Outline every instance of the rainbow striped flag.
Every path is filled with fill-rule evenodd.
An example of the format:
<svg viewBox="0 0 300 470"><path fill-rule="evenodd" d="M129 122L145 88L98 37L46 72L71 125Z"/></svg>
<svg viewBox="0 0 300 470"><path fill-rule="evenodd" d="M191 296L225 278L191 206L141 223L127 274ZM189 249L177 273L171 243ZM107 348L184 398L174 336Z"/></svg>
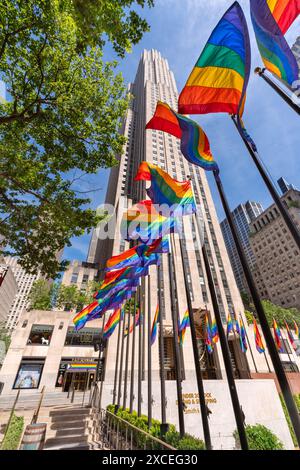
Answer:
<svg viewBox="0 0 300 470"><path fill-rule="evenodd" d="M211 354L213 353L213 345L211 329L210 324L207 313L205 316L205 342L207 349L208 353Z"/></svg>
<svg viewBox="0 0 300 470"><path fill-rule="evenodd" d="M146 126L146 129L153 129L165 131L181 139L181 152L190 163L197 165L208 171L220 171L216 162L215 162L210 149L210 143L204 131L197 123L186 117L175 112L170 106L165 103L158 101L155 113L153 117ZM170 125L170 121L172 118L172 125Z"/></svg>
<svg viewBox="0 0 300 470"><path fill-rule="evenodd" d="M99 305L98 301L95 301L85 307L74 317L73 322L76 330L83 328L88 319L94 311Z"/></svg>
<svg viewBox="0 0 300 470"><path fill-rule="evenodd" d="M124 213L121 222L121 234L124 240L132 240L141 241L148 244L153 244L156 240L160 239L169 233L178 232L181 230L181 225L179 220L173 217L171 218L158 213L154 204L149 199L138 203L133 206Z"/></svg>
<svg viewBox="0 0 300 470"><path fill-rule="evenodd" d="M229 334L234 331L234 328L231 314L229 312L227 319L227 338Z"/></svg>
<svg viewBox="0 0 300 470"><path fill-rule="evenodd" d="M289 326L285 320L285 325L287 333L290 343L294 350L298 349L297 348L293 335L289 327Z"/></svg>
<svg viewBox="0 0 300 470"><path fill-rule="evenodd" d="M96 370L97 366L97 363L71 363L67 365L67 370L70 371L83 371L92 370Z"/></svg>
<svg viewBox="0 0 300 470"><path fill-rule="evenodd" d="M182 321L179 326L178 331L179 341L180 345L183 345L186 331L187 326L188 327L190 327L190 321L189 314L188 310L187 310L184 315Z"/></svg>
<svg viewBox="0 0 300 470"><path fill-rule="evenodd" d="M148 195L154 204L159 206L159 209L164 215L167 210L167 216L170 216L170 208L173 215L189 215L196 212L196 206L190 181L179 182L171 177L169 174L157 166L145 161L141 163L135 178L136 181L151 181L151 186L147 190Z"/></svg>
<svg viewBox="0 0 300 470"><path fill-rule="evenodd" d="M215 343L215 344L219 341L219 337L217 325L215 319L212 322L211 327L211 331L213 343Z"/></svg>
<svg viewBox="0 0 300 470"><path fill-rule="evenodd" d="M281 333L280 328L279 328L275 319L273 319L273 325L274 333L274 337L278 352L283 353L285 352L285 348L284 347Z"/></svg>
<svg viewBox="0 0 300 470"><path fill-rule="evenodd" d="M111 337L117 326L120 321L121 317L121 309L119 308L111 314L106 324L105 325L103 334L103 338L107 339Z"/></svg>
<svg viewBox="0 0 300 470"><path fill-rule="evenodd" d="M152 325L151 334L151 346L154 344L157 336L157 328L159 313L159 305L157 305L156 311L154 317Z"/></svg>
<svg viewBox="0 0 300 470"><path fill-rule="evenodd" d="M265 66L268 70L291 86L298 80L299 68L297 61L284 36L285 33L300 13L300 0L250 0L251 16L253 26L259 50Z"/></svg>
<svg viewBox="0 0 300 470"><path fill-rule="evenodd" d="M264 353L265 351L265 347L259 330L258 327L257 323L255 319L253 319L254 331L255 342L257 351L260 353Z"/></svg>
<svg viewBox="0 0 300 470"><path fill-rule="evenodd" d="M119 282L123 280L127 280L132 281L137 279L148 274L148 269L143 267L126 267L128 268L123 268L119 270L106 272L103 282L100 287L100 291L106 291L106 287L114 285Z"/></svg>
<svg viewBox="0 0 300 470"><path fill-rule="evenodd" d="M240 319L240 343L242 352L246 353L247 349L248 349L246 337L246 334L243 322L241 318Z"/></svg>
<svg viewBox="0 0 300 470"><path fill-rule="evenodd" d="M300 335L299 328L296 322L294 321L296 320L293 320L294 324L295 332L296 337L299 339L300 339Z"/></svg>
<svg viewBox="0 0 300 470"><path fill-rule="evenodd" d="M245 102L247 85L249 80L251 56L249 34L245 16L238 2L234 2L232 6L228 9L212 33L206 45L188 79L186 84L179 97L179 112L183 114L200 114L224 112L235 115L242 115Z"/></svg>

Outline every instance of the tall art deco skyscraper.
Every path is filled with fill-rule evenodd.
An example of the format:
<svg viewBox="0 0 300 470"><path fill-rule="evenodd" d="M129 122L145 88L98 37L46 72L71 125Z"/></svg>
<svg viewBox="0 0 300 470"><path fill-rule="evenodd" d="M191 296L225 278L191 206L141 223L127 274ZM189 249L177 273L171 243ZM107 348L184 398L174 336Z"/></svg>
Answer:
<svg viewBox="0 0 300 470"><path fill-rule="evenodd" d="M145 125L153 116L158 100L168 103L172 108L177 109L178 93L174 76L167 62L157 50L143 51L134 82L128 87L133 98L125 119L122 130L127 139L127 143L120 158L120 164L111 171L106 198L106 203L112 204L115 208L118 223L115 232L114 240L99 240L95 229L90 245L87 262L99 263L102 274L107 259L129 248L129 243L121 239L119 224L123 212L137 202L146 198L145 188L141 182L134 182L134 178L141 161L148 161L164 169L174 178L182 182L191 176L196 203L202 212L207 234L205 239L221 312L224 323L229 312L243 313L243 307L226 250L205 172L200 168L190 164L180 152L180 141L167 133L151 130L145 131ZM218 344L212 357L205 353L202 324L203 318L202 310L208 309L213 320L214 314L210 299L201 251L199 234L196 225L190 216L186 216L184 220L185 240L184 261L187 271L194 312L197 318L199 343L202 360L202 367L206 378L224 378L224 367ZM170 293L170 278L167 259L167 255L163 255L161 284L164 324L164 344L167 378L174 379L174 355L173 350ZM187 304L179 245L177 240L175 252L175 264L178 310L181 318L187 308ZM194 378L194 367L190 331L186 335L183 351L183 361L186 380L189 376ZM153 318L158 300L157 292L158 280L156 266L151 266L150 271L151 310ZM116 332L110 340L109 346L106 378L113 378L113 373L117 336ZM240 377L248 370L245 360L238 352L238 345L231 345L232 353L235 348L237 353L233 361ZM158 348L153 346L152 351L154 373L158 373ZM146 314L148 302L148 278L144 284L143 298Z"/></svg>

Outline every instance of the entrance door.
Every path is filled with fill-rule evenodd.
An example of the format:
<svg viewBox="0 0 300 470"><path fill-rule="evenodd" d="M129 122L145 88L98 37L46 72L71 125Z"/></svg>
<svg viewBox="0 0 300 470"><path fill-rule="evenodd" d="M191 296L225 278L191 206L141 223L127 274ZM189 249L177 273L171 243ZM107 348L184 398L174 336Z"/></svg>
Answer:
<svg viewBox="0 0 300 470"><path fill-rule="evenodd" d="M69 391L69 390L72 384L72 386L77 391L84 391L89 384L88 375L90 374L87 372L67 372L63 390L65 392Z"/></svg>

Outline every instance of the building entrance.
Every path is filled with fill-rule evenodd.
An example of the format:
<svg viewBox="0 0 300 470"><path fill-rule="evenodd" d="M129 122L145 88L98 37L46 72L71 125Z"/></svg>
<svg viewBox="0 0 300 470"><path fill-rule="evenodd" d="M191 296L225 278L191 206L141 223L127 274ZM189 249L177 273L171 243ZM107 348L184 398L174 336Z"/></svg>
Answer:
<svg viewBox="0 0 300 470"><path fill-rule="evenodd" d="M65 379L64 381L63 388L62 386L64 392L68 392L71 387L72 390L73 386L75 391L83 391L90 390L95 378L95 371L68 372L68 370L65 375Z"/></svg>

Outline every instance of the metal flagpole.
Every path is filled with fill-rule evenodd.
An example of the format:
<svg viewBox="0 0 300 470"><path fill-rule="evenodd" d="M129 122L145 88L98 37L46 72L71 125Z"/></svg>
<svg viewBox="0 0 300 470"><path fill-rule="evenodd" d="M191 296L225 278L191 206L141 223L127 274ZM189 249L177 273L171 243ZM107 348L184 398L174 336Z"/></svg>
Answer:
<svg viewBox="0 0 300 470"><path fill-rule="evenodd" d="M165 380L165 358L164 353L163 320L162 309L161 286L161 274L160 265L159 262L157 266L158 288L159 320L159 331L158 338L159 348L160 370L161 395L161 435L163 436L168 430L169 426L166 422L166 403Z"/></svg>
<svg viewBox="0 0 300 470"><path fill-rule="evenodd" d="M299 249L300 249L300 233L296 227L288 211L281 200L274 186L262 165L257 151L254 151L252 147L245 137L236 120L236 116L231 116L234 123L249 152L256 166L268 189L285 222L287 226ZM215 178L217 183L218 177L215 172Z"/></svg>
<svg viewBox="0 0 300 470"><path fill-rule="evenodd" d="M120 407L121 397L122 374L123 370L123 361L124 351L124 347L125 337L124 339L125 331L125 305L124 307L124 313L122 329L121 338L121 345L120 364L119 376L118 393L116 409L116 412L119 407Z"/></svg>
<svg viewBox="0 0 300 470"><path fill-rule="evenodd" d="M136 314L136 298L137 294L135 292L134 301L134 319L132 337L132 349L131 366L131 370L130 391L130 404L129 411L131 414L133 410L134 392L134 383L135 363L135 346L136 326L135 316Z"/></svg>
<svg viewBox="0 0 300 470"><path fill-rule="evenodd" d="M152 424L152 367L151 344L151 294L150 273L148 276L148 356L147 354L148 362L148 427L150 430L150 428Z"/></svg>
<svg viewBox="0 0 300 470"><path fill-rule="evenodd" d="M242 316L240 314L240 318L242 322L244 328L247 341L247 342L249 346L250 352L255 369L256 373L258 373L258 371L254 357L252 349L247 332Z"/></svg>
<svg viewBox="0 0 300 470"><path fill-rule="evenodd" d="M143 347L142 340L142 328L141 307L141 289L139 289L138 302L139 300L139 315L140 313L139 320L139 333L138 342L139 340L138 348L139 352L138 363L138 412L138 417L142 416L141 415L142 392L142 372L143 352L142 345Z"/></svg>
<svg viewBox="0 0 300 470"><path fill-rule="evenodd" d="M244 425L244 421L238 396L231 362L231 358L229 348L224 330L219 308L218 302L211 270L208 257L205 246L205 243L201 243L202 247L202 252L208 284L218 330L227 378L232 403L239 437L242 450L248 450L248 444ZM197 225L200 239L201 241L201 230L200 223L197 216L195 215Z"/></svg>
<svg viewBox="0 0 300 470"><path fill-rule="evenodd" d="M114 379L113 396L113 404L114 406L116 402L117 390L117 384L118 370L119 364L120 348L121 328L122 308L120 311L120 318L118 328L117 350L116 353L116 363Z"/></svg>
<svg viewBox="0 0 300 470"><path fill-rule="evenodd" d="M264 73L266 69L265 68L261 69L262 68L258 67L255 69L255 73L261 77L262 77L264 81L270 85L275 92L290 106L297 114L300 114L300 107L295 103L293 101L272 79Z"/></svg>
<svg viewBox="0 0 300 470"><path fill-rule="evenodd" d="M131 300L130 298L129 303L128 319L127 326L127 339L126 348L125 365L124 384L123 409L125 410L126 408L127 394L127 385L129 356L130 335L129 333L130 327L131 307Z"/></svg>
<svg viewBox="0 0 300 470"><path fill-rule="evenodd" d="M184 257L182 240L180 238L180 246L185 286L186 295L188 306L189 318L192 341L194 359L196 375L197 384L199 396L200 409L201 413L203 430L205 443L207 450L212 450L212 446L209 427L207 411L203 382L201 367L198 348L194 318L191 299L186 270L184 263Z"/></svg>
<svg viewBox="0 0 300 470"><path fill-rule="evenodd" d="M254 304L268 349L277 378L283 394L284 398L299 445L300 445L300 421L298 412L280 358L260 299L254 280L241 244L231 212L224 192L222 183L218 174L214 173L215 179L223 206L237 250Z"/></svg>
<svg viewBox="0 0 300 470"><path fill-rule="evenodd" d="M175 369L176 377L177 395L179 424L180 435L183 437L185 433L184 413L184 409L182 393L181 371L180 350L179 346L178 315L175 303L175 267L173 251L172 244L172 240L170 240L168 258L169 274L170 286L171 308L173 328L173 340L175 359Z"/></svg>

